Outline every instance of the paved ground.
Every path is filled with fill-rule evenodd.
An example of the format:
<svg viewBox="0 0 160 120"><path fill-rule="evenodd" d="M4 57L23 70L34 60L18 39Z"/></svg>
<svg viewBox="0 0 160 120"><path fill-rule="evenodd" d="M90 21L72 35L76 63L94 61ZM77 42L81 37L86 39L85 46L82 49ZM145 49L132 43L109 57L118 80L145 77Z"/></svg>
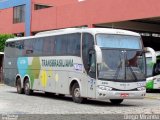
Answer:
<svg viewBox="0 0 160 120"><path fill-rule="evenodd" d="M117 106L112 105L109 101L98 101L90 100L88 101L84 104L78 104L73 102L71 98L72 97L60 97L56 95L48 96L42 93L36 93L32 96L27 96L23 94L17 94L16 92L16 88L11 87L3 85L0 85L0 114L4 115L5 114L50 114L67 115L74 114L74 115L78 114L82 117L80 114L90 115L91 114L99 114L103 115L108 114L116 114L145 114L159 114L160 116L160 93L148 93L145 99L141 100L125 100L121 105Z"/></svg>

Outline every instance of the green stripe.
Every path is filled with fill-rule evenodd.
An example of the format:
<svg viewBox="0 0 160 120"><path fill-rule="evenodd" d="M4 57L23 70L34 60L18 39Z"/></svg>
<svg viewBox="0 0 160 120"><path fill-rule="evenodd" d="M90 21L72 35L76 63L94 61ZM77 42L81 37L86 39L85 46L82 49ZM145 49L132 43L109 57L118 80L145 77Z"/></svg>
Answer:
<svg viewBox="0 0 160 120"><path fill-rule="evenodd" d="M146 88L149 89L153 89L153 82L154 84L153 80L149 81L148 81L146 85Z"/></svg>

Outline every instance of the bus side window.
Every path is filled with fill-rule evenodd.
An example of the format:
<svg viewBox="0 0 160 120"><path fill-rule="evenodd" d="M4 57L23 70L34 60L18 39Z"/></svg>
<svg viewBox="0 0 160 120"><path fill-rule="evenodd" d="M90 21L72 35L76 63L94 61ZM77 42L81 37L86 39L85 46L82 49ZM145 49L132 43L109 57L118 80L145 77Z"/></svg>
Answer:
<svg viewBox="0 0 160 120"><path fill-rule="evenodd" d="M24 53L27 57L28 56L32 55L34 51L33 50L33 40L32 42L33 39L29 40L25 40L24 43L24 47L25 45L24 49Z"/></svg>
<svg viewBox="0 0 160 120"><path fill-rule="evenodd" d="M59 35L55 36L55 54L58 56L66 55L67 49L67 43L68 35Z"/></svg>
<svg viewBox="0 0 160 120"><path fill-rule="evenodd" d="M6 51L7 55L6 53L5 56L14 58L15 56L16 58L16 45L15 47L16 42L8 42L6 45L5 53Z"/></svg>
<svg viewBox="0 0 160 120"><path fill-rule="evenodd" d="M90 62L89 59L89 53L91 49L92 51L94 43L94 38L91 34L87 33L83 33L82 42L82 55L84 67L87 73L88 73L90 68L89 63Z"/></svg>
<svg viewBox="0 0 160 120"><path fill-rule="evenodd" d="M50 40L51 44L50 42L51 50L50 48L51 52L50 50L51 54L51 55L55 55L55 38L56 37L52 36L50 38L51 42Z"/></svg>
<svg viewBox="0 0 160 120"><path fill-rule="evenodd" d="M42 44L43 48L43 55L46 55L44 56L49 55L53 55L53 49L54 45L52 44L54 41L53 37L45 37L47 38L43 38L43 46ZM53 40L52 41L52 39L53 39Z"/></svg>
<svg viewBox="0 0 160 120"><path fill-rule="evenodd" d="M75 33L73 34L69 34L68 37L68 42L67 51L67 55L80 56L80 46L81 34L79 33Z"/></svg>
<svg viewBox="0 0 160 120"><path fill-rule="evenodd" d="M43 38L35 38L37 39L33 39L32 43L33 41L33 51L30 51L33 52L34 57L35 56L43 55L42 54L43 42ZM32 53L31 53L31 54L32 54Z"/></svg>

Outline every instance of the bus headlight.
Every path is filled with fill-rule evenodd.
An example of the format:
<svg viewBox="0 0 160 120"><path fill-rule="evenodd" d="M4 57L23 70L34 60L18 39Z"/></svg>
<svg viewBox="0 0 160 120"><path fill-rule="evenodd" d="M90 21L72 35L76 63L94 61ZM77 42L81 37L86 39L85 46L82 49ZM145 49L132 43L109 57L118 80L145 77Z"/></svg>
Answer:
<svg viewBox="0 0 160 120"><path fill-rule="evenodd" d="M104 90L111 91L112 89L112 88L100 85L98 88L102 90Z"/></svg>
<svg viewBox="0 0 160 120"><path fill-rule="evenodd" d="M146 88L144 87L138 87L140 88L136 88L140 91L146 90Z"/></svg>

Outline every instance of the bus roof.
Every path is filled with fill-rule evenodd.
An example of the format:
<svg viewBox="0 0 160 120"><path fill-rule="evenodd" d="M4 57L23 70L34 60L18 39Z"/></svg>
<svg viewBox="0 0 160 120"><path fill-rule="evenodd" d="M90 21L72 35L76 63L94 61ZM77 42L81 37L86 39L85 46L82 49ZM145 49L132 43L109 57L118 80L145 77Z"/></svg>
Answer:
<svg viewBox="0 0 160 120"><path fill-rule="evenodd" d="M139 36L141 36L138 33L130 31L118 29L108 28L67 28L65 29L55 30L43 32L38 33L34 36L24 37L20 37L8 39L7 42L13 41L22 40L33 38L43 37L56 35L67 34L71 33L84 32L90 33L94 35L99 33L112 34L126 35Z"/></svg>
<svg viewBox="0 0 160 120"><path fill-rule="evenodd" d="M152 56L151 53L147 52L145 55L147 56L145 57L151 57ZM156 52L156 56L160 56L160 51L156 51L155 54Z"/></svg>

